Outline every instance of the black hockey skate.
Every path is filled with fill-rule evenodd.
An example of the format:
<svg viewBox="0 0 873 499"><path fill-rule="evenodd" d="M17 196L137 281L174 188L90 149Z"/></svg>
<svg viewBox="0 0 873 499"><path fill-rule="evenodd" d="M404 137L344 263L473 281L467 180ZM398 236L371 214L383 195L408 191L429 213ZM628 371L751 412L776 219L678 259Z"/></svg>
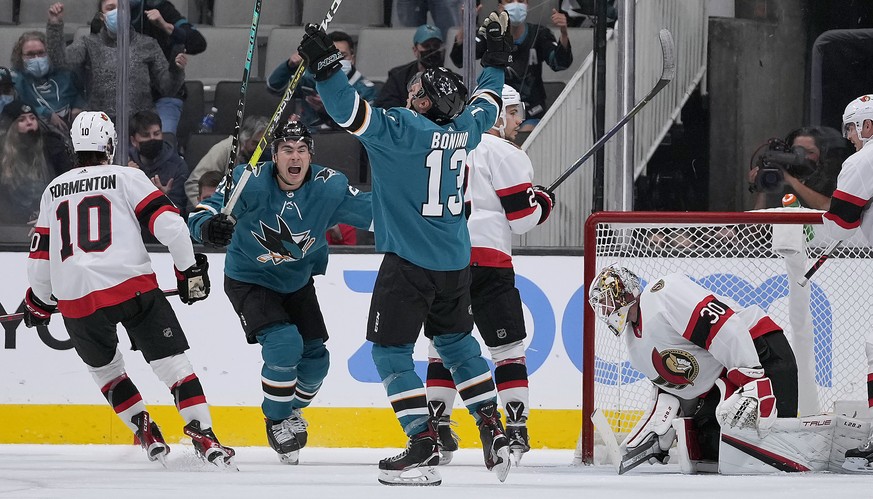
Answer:
<svg viewBox="0 0 873 499"><path fill-rule="evenodd" d="M452 426L456 423L451 420L449 416L443 415L445 404L439 401L429 401L428 406L430 415L437 421L438 444L440 455L439 465L445 465L450 463L454 452L458 450L459 436L453 431Z"/></svg>
<svg viewBox="0 0 873 499"><path fill-rule="evenodd" d="M500 482L504 482L509 472L511 464L510 457L510 450L507 438L500 420L500 416L495 403L490 402L479 407L476 411L480 418L478 423L486 467L496 473Z"/></svg>
<svg viewBox="0 0 873 499"><path fill-rule="evenodd" d="M184 427L184 433L191 438L196 451L199 457L206 462L221 468L237 469L233 461L235 451L231 448L222 446L211 428L201 429L199 421L193 420Z"/></svg>
<svg viewBox="0 0 873 499"><path fill-rule="evenodd" d="M308 424L302 416L302 412L298 409L294 409L290 417L280 421L265 419L266 423L267 436L269 444L278 454L280 462L284 464L295 465L299 463L299 450L305 446L307 441L308 435L307 430Z"/></svg>
<svg viewBox="0 0 873 499"><path fill-rule="evenodd" d="M441 477L437 470L432 467L439 463L438 439L435 419L431 418L425 431L410 437L405 450L396 456L383 459L379 462L380 475L378 481L385 485L430 486L436 486L441 484Z"/></svg>
<svg viewBox="0 0 873 499"><path fill-rule="evenodd" d="M524 403L515 401L517 402L507 402L506 407L507 415L506 434L509 443L510 451L516 463L519 463L524 453L530 451L528 432L526 425L527 418L524 414Z"/></svg>
<svg viewBox="0 0 873 499"><path fill-rule="evenodd" d="M845 460L842 466L844 469L855 472L873 472L873 438L872 438L859 448L847 450L845 454Z"/></svg>
<svg viewBox="0 0 873 499"><path fill-rule="evenodd" d="M131 421L138 428L135 432L136 438L146 452L150 461L158 461L166 468L166 455L170 452L170 448L165 442L159 429L156 423L151 420L148 412L144 411L132 416Z"/></svg>

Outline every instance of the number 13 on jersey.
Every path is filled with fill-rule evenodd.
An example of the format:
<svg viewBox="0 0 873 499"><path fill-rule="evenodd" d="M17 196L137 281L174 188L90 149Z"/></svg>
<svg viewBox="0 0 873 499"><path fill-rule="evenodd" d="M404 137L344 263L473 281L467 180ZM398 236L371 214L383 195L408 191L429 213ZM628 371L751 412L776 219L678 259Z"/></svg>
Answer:
<svg viewBox="0 0 873 499"><path fill-rule="evenodd" d="M456 149L454 150L434 150L427 156L425 166L428 170L428 194L426 202L422 204L421 213L424 217L442 217L444 213L444 206L448 208L449 213L453 216L459 216L463 210L463 201L462 192L464 181L466 154L466 149ZM450 182L454 180L455 188L452 194L448 195L444 204L441 195L443 182ZM449 171L444 176L443 163L444 155L451 152L449 163Z"/></svg>

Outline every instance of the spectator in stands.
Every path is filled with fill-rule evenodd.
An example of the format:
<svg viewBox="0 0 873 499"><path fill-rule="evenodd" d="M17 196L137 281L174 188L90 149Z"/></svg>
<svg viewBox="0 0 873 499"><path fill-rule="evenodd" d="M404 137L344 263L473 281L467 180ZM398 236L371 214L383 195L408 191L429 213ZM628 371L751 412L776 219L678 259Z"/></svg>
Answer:
<svg viewBox="0 0 873 499"><path fill-rule="evenodd" d="M104 110L114 121L116 113L116 73L119 57L116 40L118 27L117 20L117 10L118 0L99 0L99 16L104 24L98 34L91 34L75 41L62 52L56 61L59 66L66 66L75 71L83 71L86 78L85 86L88 97L88 108ZM175 96L184 83L187 60L185 53L179 53L169 65L157 42L153 39L131 30L129 41L129 85L127 89L129 102L129 112L132 116L139 111L155 109L151 89L156 88L161 96ZM63 3L55 3L50 8L50 16L63 28ZM63 34L63 29L49 31L49 46L56 42L50 38Z"/></svg>
<svg viewBox="0 0 873 499"><path fill-rule="evenodd" d="M30 106L39 118L57 128L61 133L68 134L70 125L75 117L86 105L83 88L79 79L72 71L58 66L54 62L59 54L64 50L63 29L50 9L46 32L60 29L60 33L55 33L51 40L57 44L47 48L47 38L44 33L36 31L25 32L19 38L12 51L11 63L17 74L15 85L20 100Z"/></svg>
<svg viewBox="0 0 873 499"><path fill-rule="evenodd" d="M205 173L198 181L198 202L202 201L214 194L218 186L225 176L219 172L211 171Z"/></svg>
<svg viewBox="0 0 873 499"><path fill-rule="evenodd" d="M62 137L40 121L30 106L19 100L13 100L3 108L0 118L0 126L4 133L0 155L0 223L21 224L36 220L42 192L53 178L71 168L71 156Z"/></svg>
<svg viewBox="0 0 873 499"><path fill-rule="evenodd" d="M295 92L295 96L304 98L300 117L310 130L320 129L330 129L341 130L342 128L333 121L325 110L321 98L315 91L315 81L311 72L307 70L304 74ZM342 70L348 78L350 83L364 99L372 104L376 97L376 90L374 84L363 76L355 66L355 43L347 33L340 31L334 31L328 35L343 56ZM302 59L295 49L288 61L281 62L270 76L267 82L267 87L270 92L276 94L283 94Z"/></svg>
<svg viewBox="0 0 873 499"><path fill-rule="evenodd" d="M574 61L567 30L567 14L552 9L551 21L560 31L560 39L556 40L551 30L547 27L526 22L527 14L528 0L500 0L498 10L506 11L509 15L515 48L511 65L506 70L506 83L519 92L525 105L527 119L519 130L521 132L530 131L547 111L546 94L542 76L542 66L545 62L554 71L566 70ZM450 55L451 59L459 68L463 64L463 28L456 35ZM484 41L477 37L476 46L476 56L478 60L485 51Z"/></svg>
<svg viewBox="0 0 873 499"><path fill-rule="evenodd" d="M4 107L15 99L17 95L15 90L12 72L8 68L0 66L0 111L2 111Z"/></svg>
<svg viewBox="0 0 873 499"><path fill-rule="evenodd" d="M187 204L184 187L188 174L188 167L171 144L163 140L162 126L160 117L154 111L139 111L131 117L129 125L130 133L129 166L138 168L143 171L156 187L164 193L180 210L184 210Z"/></svg>
<svg viewBox="0 0 873 499"><path fill-rule="evenodd" d="M569 27L591 27L596 23L595 10L595 3L592 1L582 3L582 0L561 0L559 11L566 14ZM612 29L617 19L617 10L615 4L615 0L607 0L607 27Z"/></svg>
<svg viewBox="0 0 873 499"><path fill-rule="evenodd" d="M836 180L843 162L854 151L849 142L835 129L817 126L800 128L789 133L784 142L809 161L812 169L788 166L787 168L776 166L780 163L776 161L769 167L780 169L784 180L773 186L767 181L759 181L758 176L761 171L761 162L755 164L748 173L749 190L754 194L754 209L782 207L781 199L784 194L793 193L804 207L822 210L827 210L830 205L830 199L836 187Z"/></svg>
<svg viewBox="0 0 873 499"><path fill-rule="evenodd" d="M444 38L441 29L432 25L423 24L419 26L414 35L412 51L416 59L406 64L390 69L387 79L375 101L375 106L387 109L393 107L406 107L408 95L407 85L416 74L426 69L439 67L443 65L445 58Z"/></svg>
<svg viewBox="0 0 873 499"><path fill-rule="evenodd" d="M200 160L188 176L184 186L186 195L192 206L196 206L200 199L198 198L199 180L209 172L216 172L224 176L228 166L233 137L229 136L213 146ZM269 119L262 116L248 116L244 120L240 130L239 145L236 159L234 165L247 163L256 149L265 132ZM268 146L259 160L268 162L271 152Z"/></svg>
<svg viewBox="0 0 873 499"><path fill-rule="evenodd" d="M398 21L400 26L409 27L417 27L427 23L429 13L436 27L443 33L448 33L449 29L458 25L458 20L456 16L459 11L462 2L458 0L396 0L394 6Z"/></svg>

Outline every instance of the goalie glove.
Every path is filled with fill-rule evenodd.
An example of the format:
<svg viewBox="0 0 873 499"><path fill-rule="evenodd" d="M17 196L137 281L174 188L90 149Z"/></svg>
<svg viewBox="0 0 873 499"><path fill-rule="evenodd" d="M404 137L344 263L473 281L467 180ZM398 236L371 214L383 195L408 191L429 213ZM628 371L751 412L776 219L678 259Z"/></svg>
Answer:
<svg viewBox="0 0 873 499"><path fill-rule="evenodd" d="M732 428L755 428L762 439L769 433L777 417L776 400L770 379L765 376L762 368L734 368L728 371L727 376L716 381L722 395L722 400L716 407L715 416L720 426Z"/></svg>
<svg viewBox="0 0 873 499"><path fill-rule="evenodd" d="M508 15L505 11L499 13L493 12L487 16L478 31L478 37L485 40L485 51L481 59L481 63L483 67L506 67L513 62L511 54L513 47L513 41L512 36L509 30L509 19Z"/></svg>
<svg viewBox="0 0 873 499"><path fill-rule="evenodd" d="M305 28L305 34L298 49L301 56L306 62L307 67L315 76L316 81L323 81L328 79L335 73L341 69L341 61L344 57L325 32L318 25L310 23Z"/></svg>
<svg viewBox="0 0 873 499"><path fill-rule="evenodd" d="M47 304L34 295L32 289L28 288L25 295L24 303L25 307L23 319L26 327L30 328L40 326L47 326L50 322L51 316L56 310L58 306L51 304Z"/></svg>
<svg viewBox="0 0 873 499"><path fill-rule="evenodd" d="M197 301L203 300L208 297L210 290L210 282L208 274L208 261L206 255L198 252L195 256L195 264L184 271L180 271L174 267L177 281L179 296L183 303L190 305Z"/></svg>

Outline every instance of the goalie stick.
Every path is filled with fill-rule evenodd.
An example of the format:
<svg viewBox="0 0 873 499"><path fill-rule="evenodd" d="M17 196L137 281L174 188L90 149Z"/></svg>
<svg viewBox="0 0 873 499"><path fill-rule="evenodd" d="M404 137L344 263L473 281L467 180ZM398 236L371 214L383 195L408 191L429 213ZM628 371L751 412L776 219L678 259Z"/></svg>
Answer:
<svg viewBox="0 0 873 499"><path fill-rule="evenodd" d="M609 460L615 466L616 472L620 473L621 457L620 448L615 435L607 419L599 409L595 409L591 416L591 420L595 427L595 429L605 444Z"/></svg>
<svg viewBox="0 0 873 499"><path fill-rule="evenodd" d="M818 259L805 274L803 278L798 281L798 283L801 287L805 287L808 283L810 279L819 269L843 241L839 240L835 240L829 245Z"/></svg>
<svg viewBox="0 0 873 499"><path fill-rule="evenodd" d="M225 195L226 205L221 209L221 214L230 215L244 188L250 177L254 172L261 155L268 145L269 138L278 124L279 119L296 89L305 70L305 63L301 61L286 90L279 104L266 127L265 131L249 161L237 185L232 186L232 192L229 200ZM325 31L336 13L343 0L333 0L325 17L322 21L320 27Z"/></svg>
<svg viewBox="0 0 873 499"><path fill-rule="evenodd" d="M241 123L243 119L245 108L247 90L255 45L257 40L262 0L255 0L252 18L252 22L249 41L240 89L240 94L232 136L231 148L225 175L224 201L229 196L233 179L233 170L235 166L239 145L239 138Z"/></svg>
<svg viewBox="0 0 873 499"><path fill-rule="evenodd" d="M23 320L24 314L23 312L21 313L16 313L5 315L0 315L0 323L19 321ZM164 296L174 296L179 294L178 289L168 289L163 291ZM57 309L51 313L58 313L59 311Z"/></svg>
<svg viewBox="0 0 873 499"><path fill-rule="evenodd" d="M659 35L663 58L662 63L662 72L659 80L648 94L641 100L582 156L572 165L559 175L546 190L551 194L561 184L588 159L603 147L608 140L614 135L628 122L675 77L675 50L672 35L668 29L661 29Z"/></svg>

